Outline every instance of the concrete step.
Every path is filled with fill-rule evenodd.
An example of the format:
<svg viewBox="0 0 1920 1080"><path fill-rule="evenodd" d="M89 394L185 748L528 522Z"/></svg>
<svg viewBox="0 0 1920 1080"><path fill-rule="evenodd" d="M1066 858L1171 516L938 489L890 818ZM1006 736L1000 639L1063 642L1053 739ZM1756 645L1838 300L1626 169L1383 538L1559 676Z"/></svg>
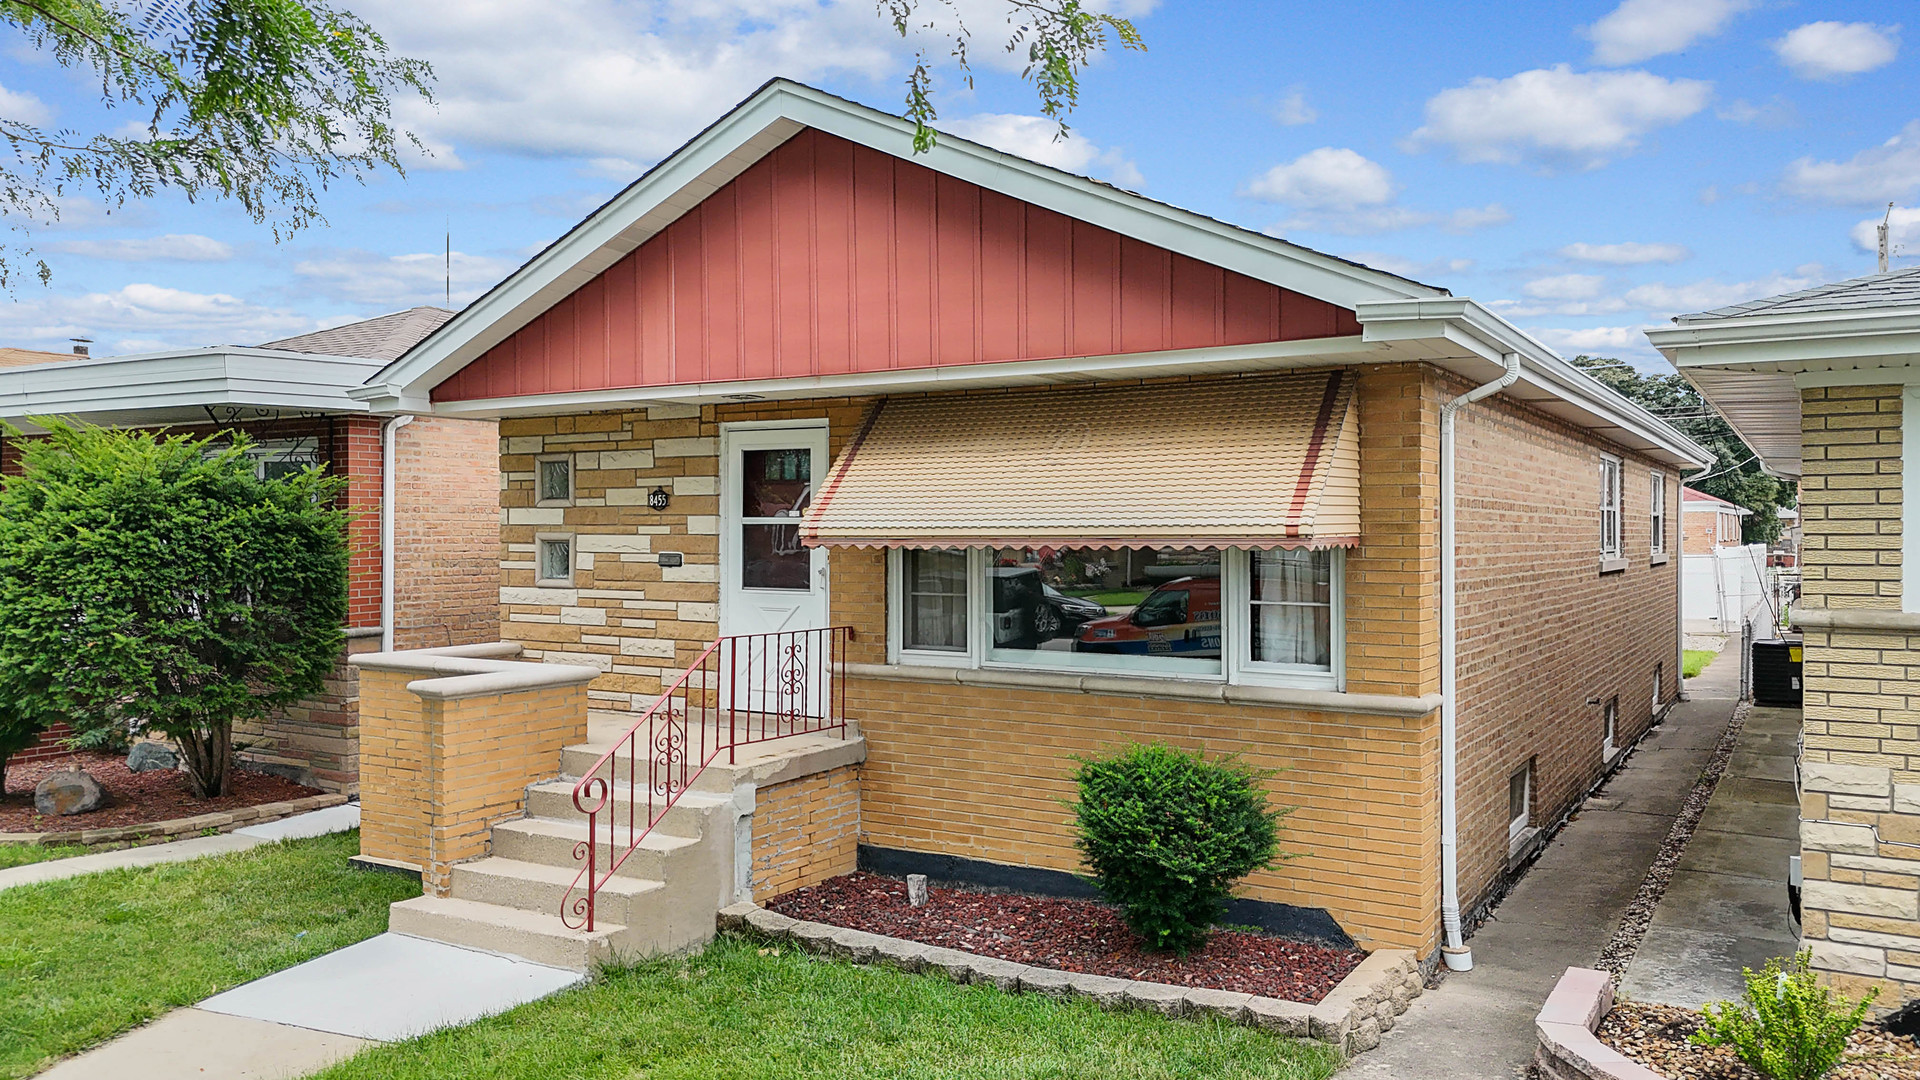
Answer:
<svg viewBox="0 0 1920 1080"><path fill-rule="evenodd" d="M492 854L496 857L577 870L585 861L574 857L576 846L588 839L585 821L564 821L542 818L530 818L502 822L492 829ZM676 855L700 844L700 839L656 832L645 835L618 870L619 875L663 881L667 880ZM597 859L601 867L609 865L612 858L625 853L627 845L624 826L617 831L618 852L609 846L606 828L599 829Z"/></svg>
<svg viewBox="0 0 1920 1080"><path fill-rule="evenodd" d="M778 782L782 776L790 774L805 775L822 767L865 760L865 744L858 736L843 739L831 734L816 733L789 737L739 747L731 763L724 751L691 782L691 790L729 795L737 784ZM562 752L561 769L563 776L575 780L594 768L611 743L591 742L565 747ZM616 787L623 785L628 775L627 757L617 754L613 760ZM645 777L645 761L633 763Z"/></svg>
<svg viewBox="0 0 1920 1080"><path fill-rule="evenodd" d="M654 831L669 835L697 837L704 835L708 818L713 811L730 804L728 795L694 789L683 793L655 827ZM529 788L528 813L530 817L566 821L584 820L584 816L575 807L572 796L574 781L564 780L537 784ZM629 787L624 782L612 785L608 804L614 821L618 821L624 829L627 818ZM642 799L637 809L642 822L648 810L641 790Z"/></svg>
<svg viewBox="0 0 1920 1080"><path fill-rule="evenodd" d="M584 881L579 889L573 888L581 873L576 867L559 867L498 857L492 857L454 866L451 887L452 898L545 914L558 919L565 903L571 913L572 903L584 897ZM596 897L595 922L633 925L644 919L644 899L666 889L661 881L617 875L601 884Z"/></svg>
<svg viewBox="0 0 1920 1080"><path fill-rule="evenodd" d="M598 922L592 933L567 929L555 914L534 912L461 899L423 896L391 904L389 926L391 932L509 955L547 965L583 971L612 957L612 939L626 929L622 925Z"/></svg>

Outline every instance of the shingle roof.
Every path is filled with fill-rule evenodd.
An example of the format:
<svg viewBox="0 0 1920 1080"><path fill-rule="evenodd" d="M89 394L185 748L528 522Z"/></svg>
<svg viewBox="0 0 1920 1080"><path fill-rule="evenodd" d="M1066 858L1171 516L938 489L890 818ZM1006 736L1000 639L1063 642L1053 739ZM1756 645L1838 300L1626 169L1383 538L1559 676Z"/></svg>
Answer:
<svg viewBox="0 0 1920 1080"><path fill-rule="evenodd" d="M393 361L455 315L453 311L431 306L419 306L401 311L325 330L264 343L261 347L328 355Z"/></svg>
<svg viewBox="0 0 1920 1080"><path fill-rule="evenodd" d="M1763 315L1855 310L1899 306L1920 306L1920 266L1847 280L1701 312L1676 316L1673 321L1683 323Z"/></svg>
<svg viewBox="0 0 1920 1080"><path fill-rule="evenodd" d="M76 353L46 351L6 347L0 347L0 367L11 367L35 365L60 362L87 358Z"/></svg>

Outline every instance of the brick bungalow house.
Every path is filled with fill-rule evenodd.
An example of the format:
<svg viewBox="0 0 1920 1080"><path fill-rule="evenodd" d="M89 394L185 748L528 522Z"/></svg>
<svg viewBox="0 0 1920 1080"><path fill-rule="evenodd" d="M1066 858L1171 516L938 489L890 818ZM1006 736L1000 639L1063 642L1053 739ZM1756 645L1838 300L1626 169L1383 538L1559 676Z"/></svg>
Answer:
<svg viewBox="0 0 1920 1080"><path fill-rule="evenodd" d="M1683 488L1683 544L1686 554L1707 555L1720 548L1740 546L1742 541L1742 519L1751 514L1750 510L1706 493L1690 488Z"/></svg>
<svg viewBox="0 0 1920 1080"><path fill-rule="evenodd" d="M0 419L32 435L32 417L60 416L100 425L148 428L201 436L237 429L252 437L262 475L318 463L349 478L345 505L353 513L347 653L468 643L497 637L497 481L491 462L497 434L491 421L380 415L346 393L451 317L444 309L420 307L256 347L218 347L102 358L46 353L21 366L0 366ZM345 657L323 692L238 735L243 763L328 790L353 793L358 785L358 676ZM19 759L64 752L55 730ZM0 433L0 470L17 471L17 449ZM383 506L395 507L388 533Z"/></svg>
<svg viewBox="0 0 1920 1080"><path fill-rule="evenodd" d="M1905 466L1905 458L1920 458L1920 267L1864 277L1682 317L1647 335L1744 438L1771 474L1799 481L1801 600L1792 617L1804 634L1804 747L1800 764L1803 933L1816 967L1849 991L1881 986L1880 1009L1920 1000L1920 680L1920 469Z"/></svg>
<svg viewBox="0 0 1920 1080"><path fill-rule="evenodd" d="M954 138L914 156L910 124L807 87L772 81L353 393L379 411L500 420L500 634L532 658L586 672L597 732L639 715L719 637L849 626L852 638L830 674L866 747L855 782L830 797L854 809L862 865L1044 891L1079 887L1067 810L1073 758L1145 739L1247 756L1290 814L1283 846L1304 856L1248 880L1240 920L1434 955L1470 964L1459 929L1678 692L1678 544L1665 509L1679 502L1679 473L1710 460L1700 448L1473 301ZM428 868L428 895L403 906L463 941L493 918L463 894L423 817L394 834L363 832L368 857ZM526 907L550 873L519 854L493 863L495 902ZM852 844L794 874L741 883L756 898L854 868ZM398 740L399 779L364 805L420 798L420 751ZM399 680L466 670L451 659L365 658ZM449 690L396 706L409 732L455 705ZM552 820L514 833L513 848L584 835ZM469 831L460 859L506 849ZM496 930L524 942L534 925L497 916ZM496 822L528 809L507 784Z"/></svg>

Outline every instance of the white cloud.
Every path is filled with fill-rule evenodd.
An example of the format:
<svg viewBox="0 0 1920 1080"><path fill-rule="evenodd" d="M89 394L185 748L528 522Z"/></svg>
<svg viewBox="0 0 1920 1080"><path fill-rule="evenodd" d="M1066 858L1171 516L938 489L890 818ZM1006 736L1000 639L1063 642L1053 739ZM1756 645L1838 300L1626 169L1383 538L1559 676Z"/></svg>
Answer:
<svg viewBox="0 0 1920 1080"><path fill-rule="evenodd" d="M1144 186L1144 179L1137 167L1118 150L1102 148L1076 132L1057 139L1058 124L1042 116L1015 114L979 114L969 117L937 121L938 128L964 138L1065 171L1104 179L1125 188L1136 189Z"/></svg>
<svg viewBox="0 0 1920 1080"><path fill-rule="evenodd" d="M1680 122L1704 109L1712 93L1712 83L1689 79L1667 79L1642 71L1576 73L1566 65L1526 71L1504 79L1476 78L1464 86L1443 90L1426 103L1426 123L1410 135L1408 149L1416 150L1435 145L1449 146L1461 161L1472 163L1517 163L1530 160L1546 166L1597 167L1636 148L1644 136L1656 129Z"/></svg>
<svg viewBox="0 0 1920 1080"><path fill-rule="evenodd" d="M1583 32L1595 45L1592 62L1609 66L1632 64L1660 55L1680 51L1700 39L1718 34L1735 15L1753 7L1753 0L1626 0Z"/></svg>
<svg viewBox="0 0 1920 1080"><path fill-rule="evenodd" d="M1792 102L1781 96L1777 95L1763 104L1757 105L1744 99L1737 99L1716 111L1716 116L1723 120L1770 129L1781 129L1797 125L1800 121L1799 112Z"/></svg>
<svg viewBox="0 0 1920 1080"><path fill-rule="evenodd" d="M1805 79L1833 79L1874 70L1894 61L1899 49L1898 26L1883 26L1862 22L1817 21L1798 27L1772 44L1779 58L1795 75Z"/></svg>
<svg viewBox="0 0 1920 1080"><path fill-rule="evenodd" d="M435 67L437 108L406 102L397 118L447 153L437 159L441 168L458 159L457 151L477 147L541 156L612 157L644 162L660 159L775 74L811 81L837 75L891 81L909 47L874 10L870 0L703 0L699 3L641 4L610 0L555 4L532 0L364 0L354 11L379 28L395 51L429 61ZM992 63L998 50L980 49L980 60Z"/></svg>
<svg viewBox="0 0 1920 1080"><path fill-rule="evenodd" d="M1569 357L1582 354L1608 356L1634 363L1646 371L1672 371L1664 359L1652 348L1645 335L1646 326L1624 326L1614 325L1582 328L1528 327L1530 333L1562 354Z"/></svg>
<svg viewBox="0 0 1920 1080"><path fill-rule="evenodd" d="M16 90L0 85L0 115L14 122L38 126L48 123L53 117L53 111L45 102L29 91Z"/></svg>
<svg viewBox="0 0 1920 1080"><path fill-rule="evenodd" d="M252 344L314 329L313 319L288 309L269 308L223 293L197 293L146 283L133 283L111 292L76 295L49 293L16 296L15 302L0 306L0 325L11 343L62 346L66 338L83 336L114 343L107 347L115 352L224 344ZM96 355L108 351L96 346Z"/></svg>
<svg viewBox="0 0 1920 1080"><path fill-rule="evenodd" d="M1905 199L1920 183L1920 119L1907 123L1901 132L1880 145L1861 151L1846 161L1816 161L1809 157L1800 158L1789 165L1781 186L1787 193L1814 200L1842 204L1883 203Z"/></svg>
<svg viewBox="0 0 1920 1080"><path fill-rule="evenodd" d="M1389 273L1416 280L1420 280L1452 274L1462 274L1472 269L1476 262L1469 258L1442 258L1420 261L1389 253L1373 251L1355 251L1345 253L1340 257Z"/></svg>
<svg viewBox="0 0 1920 1080"><path fill-rule="evenodd" d="M229 260L234 254L231 246L223 242L198 234L167 234L153 237L66 241L50 245L57 251L114 261L137 262L166 260L173 261L213 262Z"/></svg>
<svg viewBox="0 0 1920 1080"><path fill-rule="evenodd" d="M1521 288L1525 294L1538 299L1561 300L1587 300L1599 296L1605 288L1606 279L1601 275L1563 274L1540 278L1528 282Z"/></svg>
<svg viewBox="0 0 1920 1080"><path fill-rule="evenodd" d="M1874 215L1856 224L1850 231L1849 236L1860 251L1877 254L1878 246L1877 228L1884 219L1889 226L1889 243L1895 257L1912 257L1920 253L1920 207L1907 207L1895 206L1890 211Z"/></svg>
<svg viewBox="0 0 1920 1080"><path fill-rule="evenodd" d="M1608 244L1592 244L1582 242L1566 245L1558 252L1564 257L1578 261L1617 265L1635 265L1655 263L1676 263L1691 257L1691 252L1683 246L1670 243L1623 242Z"/></svg>
<svg viewBox="0 0 1920 1080"><path fill-rule="evenodd" d="M293 269L305 285L322 295L391 310L418 304L446 304L447 256L444 252L416 253L388 256L362 250L343 250L296 262ZM454 250L451 255L452 301L456 307L478 296L515 268L509 261Z"/></svg>
<svg viewBox="0 0 1920 1080"><path fill-rule="evenodd" d="M1388 169L1350 149L1325 147L1307 152L1290 162L1275 166L1246 185L1241 192L1245 196L1307 210L1352 210L1362 207L1384 205L1394 198L1397 188Z"/></svg>
<svg viewBox="0 0 1920 1080"><path fill-rule="evenodd" d="M1809 288L1825 280L1823 268L1817 264L1806 264L1789 273L1777 273L1754 280L1726 283L1711 278L1685 284L1648 283L1628 290L1624 298L1633 307L1663 318L1678 314L1702 311Z"/></svg>
<svg viewBox="0 0 1920 1080"><path fill-rule="evenodd" d="M1244 185L1239 195L1288 206L1295 212L1271 230L1324 232L1345 235L1364 235L1435 224L1452 232L1466 232L1511 221L1511 214L1499 204L1437 213L1397 205L1394 201L1400 187L1386 168L1348 148L1322 147L1273 168Z"/></svg>
<svg viewBox="0 0 1920 1080"><path fill-rule="evenodd" d="M1312 123L1318 119L1318 112L1306 101L1304 93L1299 90L1294 90L1273 103L1268 110L1275 122L1283 126L1298 126Z"/></svg>

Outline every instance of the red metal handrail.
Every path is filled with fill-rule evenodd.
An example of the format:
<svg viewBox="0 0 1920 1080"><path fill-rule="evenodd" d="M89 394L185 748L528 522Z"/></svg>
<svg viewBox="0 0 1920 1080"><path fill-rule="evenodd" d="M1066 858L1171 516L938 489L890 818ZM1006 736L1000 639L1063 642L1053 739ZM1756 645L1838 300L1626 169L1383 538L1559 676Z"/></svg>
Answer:
<svg viewBox="0 0 1920 1080"><path fill-rule="evenodd" d="M587 817L589 838L575 845L574 858L585 863L562 898L561 919L570 929L594 930L597 893L706 768L724 752L733 764L740 746L792 736L845 730L845 663L852 627L837 627L722 637L707 645L614 745L574 784L572 799L576 809ZM611 796L620 782L623 758L627 792L624 830ZM606 868L600 870L604 813Z"/></svg>

